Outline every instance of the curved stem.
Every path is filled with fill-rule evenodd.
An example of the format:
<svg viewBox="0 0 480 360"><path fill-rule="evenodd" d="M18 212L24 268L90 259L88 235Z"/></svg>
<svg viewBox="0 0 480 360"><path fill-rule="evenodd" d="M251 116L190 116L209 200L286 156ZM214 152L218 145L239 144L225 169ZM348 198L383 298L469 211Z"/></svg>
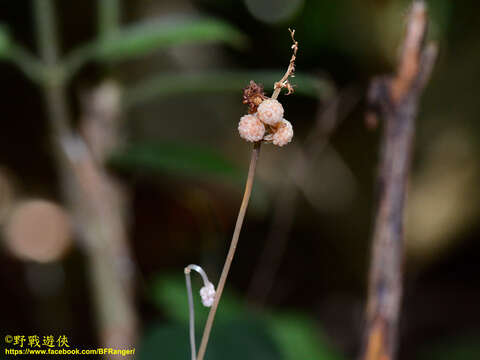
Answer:
<svg viewBox="0 0 480 360"><path fill-rule="evenodd" d="M191 359L196 360L196 352L195 329L195 314L194 307L192 290L190 273L192 269L193 270L200 274L204 283L204 286L211 284L206 274L203 269L199 266L194 264L189 264L184 270L185 275L187 292L189 309L189 329L191 352Z"/></svg>
<svg viewBox="0 0 480 360"><path fill-rule="evenodd" d="M191 270L193 270L195 271L201 276L205 286L207 286L210 282L204 270L199 266L194 264L189 264L185 269L185 274L189 274Z"/></svg>
<svg viewBox="0 0 480 360"><path fill-rule="evenodd" d="M208 316L201 342L200 348L198 353L197 360L203 360L208 342L213 323L220 299L225 285L229 270L233 260L243 222L250 198L254 179L256 166L260 150L261 142L256 142L254 146L251 157L248 175L246 183L244 195L238 215L235 228L230 246L224 266L220 278L216 293L215 300Z"/></svg>

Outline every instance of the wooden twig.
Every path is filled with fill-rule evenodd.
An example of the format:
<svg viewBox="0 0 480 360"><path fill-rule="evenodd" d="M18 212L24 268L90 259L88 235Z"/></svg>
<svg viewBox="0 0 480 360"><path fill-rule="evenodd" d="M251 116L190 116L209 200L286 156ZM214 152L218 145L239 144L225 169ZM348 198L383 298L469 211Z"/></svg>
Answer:
<svg viewBox="0 0 480 360"><path fill-rule="evenodd" d="M379 200L374 227L366 320L362 358L366 360L394 360L397 346L399 314L402 294L403 234L403 215L414 133L414 122L420 97L427 82L435 61L437 51L435 45L424 46L427 29L427 13L424 1L414 1L409 16L404 43L396 74L377 78L372 81L369 93L369 104L375 115L381 116L385 121L378 178Z"/></svg>

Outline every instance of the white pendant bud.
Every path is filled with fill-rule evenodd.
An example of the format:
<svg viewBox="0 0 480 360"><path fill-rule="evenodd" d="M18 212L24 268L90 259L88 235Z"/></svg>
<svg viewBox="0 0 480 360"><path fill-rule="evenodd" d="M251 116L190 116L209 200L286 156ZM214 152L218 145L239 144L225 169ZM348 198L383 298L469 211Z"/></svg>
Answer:
<svg viewBox="0 0 480 360"><path fill-rule="evenodd" d="M215 298L215 291L214 287L212 283L209 283L200 289L200 294L202 302L202 304L206 307L210 307L213 305Z"/></svg>

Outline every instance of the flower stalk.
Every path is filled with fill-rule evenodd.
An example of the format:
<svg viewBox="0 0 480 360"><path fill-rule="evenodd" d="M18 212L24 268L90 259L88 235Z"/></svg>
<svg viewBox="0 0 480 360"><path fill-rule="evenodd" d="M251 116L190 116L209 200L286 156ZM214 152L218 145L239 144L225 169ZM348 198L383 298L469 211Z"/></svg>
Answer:
<svg viewBox="0 0 480 360"><path fill-rule="evenodd" d="M203 360L205 354L214 320L223 291L238 243L239 238L252 190L256 168L260 152L262 140L254 142L252 150L248 174L243 198L237 218L235 228L230 246L223 269L221 274L214 301L208 316L204 330L197 358L192 360ZM276 100L284 87L288 89L287 95L291 94L294 90L288 79L294 75L296 54L298 49L298 43L294 37L295 30L289 30L293 41L292 47L293 53L288 68L284 75L280 80L274 84L274 92L271 99Z"/></svg>

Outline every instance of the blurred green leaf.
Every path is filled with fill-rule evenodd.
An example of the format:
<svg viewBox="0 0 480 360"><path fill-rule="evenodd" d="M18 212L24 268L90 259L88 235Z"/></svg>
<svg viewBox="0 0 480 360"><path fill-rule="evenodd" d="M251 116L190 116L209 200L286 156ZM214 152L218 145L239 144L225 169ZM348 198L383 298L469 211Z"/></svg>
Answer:
<svg viewBox="0 0 480 360"><path fill-rule="evenodd" d="M188 306L188 301L184 277L180 276L173 276L167 277L163 276L156 279L153 286L153 302L172 320L181 323L188 324L189 319ZM245 310L232 294L227 291L222 295L220 306L222 310L217 313L216 322L230 321L240 318L245 314ZM192 283L195 314L195 323L200 329L204 326L209 310L201 304L199 293L200 288L204 285L192 272Z"/></svg>
<svg viewBox="0 0 480 360"><path fill-rule="evenodd" d="M325 336L311 319L303 315L295 314L275 314L268 318L272 335L279 345L285 360L309 359L324 360L338 360L343 358L338 353L334 351L328 343Z"/></svg>
<svg viewBox="0 0 480 360"><path fill-rule="evenodd" d="M208 354L208 358L214 360L222 360L226 359L233 360L242 360L246 359L253 360L279 360L283 359L277 346L269 333L268 328L263 324L257 321L253 321L247 318L242 319L223 324L218 323L212 331L212 335L209 346Z"/></svg>
<svg viewBox="0 0 480 360"><path fill-rule="evenodd" d="M186 144L172 143L157 143L143 143L133 144L114 154L110 162L114 166L124 170L145 172L164 173L187 176L219 176L225 178L234 178L241 177L240 172L234 165L220 154L211 149Z"/></svg>
<svg viewBox="0 0 480 360"><path fill-rule="evenodd" d="M8 29L5 25L1 24L0 25L0 58L3 58L7 56L11 44L11 40L10 35Z"/></svg>
<svg viewBox="0 0 480 360"><path fill-rule="evenodd" d="M73 50L67 57L64 64L65 71L71 76L85 63L92 60L118 61L136 58L168 47L186 44L226 43L236 47L243 47L246 43L246 39L242 33L232 26L221 20L210 18L194 18L174 16L159 19L154 22L136 24L124 27L106 37L102 37L92 42Z"/></svg>
<svg viewBox="0 0 480 360"><path fill-rule="evenodd" d="M115 35L100 43L100 56L107 60L112 61L122 60L147 54L159 49L175 45L179 45L187 43L194 44L216 42L225 42L237 47L245 44L245 39L241 33L230 25L223 21L214 19L208 19L170 18L165 20L135 25L119 30Z"/></svg>
<svg viewBox="0 0 480 360"><path fill-rule="evenodd" d="M421 360L476 360L480 358L480 335L475 336L469 336L449 338L420 352L416 359Z"/></svg>
<svg viewBox="0 0 480 360"><path fill-rule="evenodd" d="M241 359L270 359L273 353L279 359L291 360L304 359L329 360L340 360L344 359L328 343L325 336L311 319L303 315L296 314L274 313L265 316L258 313L253 313L242 305L235 296L227 292L222 295L220 306L221 310L217 314L209 346L209 359ZM158 356L162 354L170 359L184 358L188 347L188 302L184 278L180 276L161 277L155 280L153 290L153 300L172 322L183 325L174 327L170 326L157 327L145 337L141 351L151 356ZM209 310L202 306L198 292L202 284L201 280L193 276L192 281L194 292L195 319L197 338L203 329ZM165 343L165 352L158 352L163 343ZM141 356L140 359L149 359L154 358Z"/></svg>
<svg viewBox="0 0 480 360"><path fill-rule="evenodd" d="M126 92L125 97L125 106L128 107L139 105L158 98L183 94L234 92L238 94L251 80L264 84L267 93L273 88L273 84L280 79L284 71L262 70L264 71L236 71L210 72L179 74L163 74L152 77L138 84ZM335 92L333 85L325 79L301 73L297 73L291 81L295 86L296 94L324 100L330 98Z"/></svg>
<svg viewBox="0 0 480 360"><path fill-rule="evenodd" d="M245 168L239 168L234 164L215 150L190 144L168 143L143 143L133 144L122 149L118 149L109 160L109 165L121 171L137 173L148 175L166 174L171 176L192 178L220 183L224 186L232 186L232 191L242 196L247 175L248 157L245 161ZM256 181L250 202L249 214L265 214L268 209L270 199L266 188L260 181Z"/></svg>
<svg viewBox="0 0 480 360"><path fill-rule="evenodd" d="M206 356L210 360L243 360L247 359L252 360L281 360L282 358L276 346L264 325L260 323L247 319L243 319L224 323L216 323L213 329ZM188 337L188 329L187 325L159 325L147 332L140 345L138 356L140 360L155 360L160 359L177 360L184 360L190 357L190 349Z"/></svg>
<svg viewBox="0 0 480 360"><path fill-rule="evenodd" d="M139 360L156 360L160 359L177 360L184 360L190 358L190 348L188 334L188 326L184 325L175 324L173 325L159 325L147 330L138 347L137 354Z"/></svg>

